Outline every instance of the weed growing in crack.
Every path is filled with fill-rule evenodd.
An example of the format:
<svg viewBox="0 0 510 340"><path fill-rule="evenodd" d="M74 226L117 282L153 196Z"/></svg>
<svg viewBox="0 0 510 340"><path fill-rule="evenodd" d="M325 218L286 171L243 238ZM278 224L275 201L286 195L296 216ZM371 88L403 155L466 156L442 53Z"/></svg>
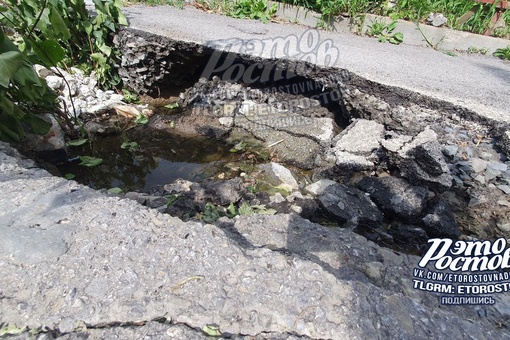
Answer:
<svg viewBox="0 0 510 340"><path fill-rule="evenodd" d="M397 21L392 21L391 23L387 24L383 22L375 20L368 28L367 35L378 38L378 41L384 43L388 41L393 44L399 45L403 42L404 38L403 34L401 32L397 32L393 33L397 25Z"/></svg>
<svg viewBox="0 0 510 340"><path fill-rule="evenodd" d="M496 50L493 54L496 57L503 59L510 60L510 44L508 47L504 48L500 48Z"/></svg>

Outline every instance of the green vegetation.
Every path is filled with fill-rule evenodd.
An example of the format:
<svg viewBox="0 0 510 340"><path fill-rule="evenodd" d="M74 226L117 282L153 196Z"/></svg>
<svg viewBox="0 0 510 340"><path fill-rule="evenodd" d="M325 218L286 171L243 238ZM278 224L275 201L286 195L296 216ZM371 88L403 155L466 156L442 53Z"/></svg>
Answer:
<svg viewBox="0 0 510 340"><path fill-rule="evenodd" d="M393 44L397 45L403 42L404 38L403 34L400 32L393 33L397 25L397 21L394 21L388 24L386 24L380 21L374 21L368 28L367 35L372 36L378 38L379 42L383 42L383 43L388 41Z"/></svg>
<svg viewBox="0 0 510 340"><path fill-rule="evenodd" d="M111 33L115 32L121 25L127 25L127 21L121 11L122 0L104 1L94 0L97 16L90 17L83 0L46 0L42 1L30 0L21 1L13 0L0 1L0 140L11 142L19 142L25 135L25 127L29 127L34 133L44 134L48 132L50 127L48 123L36 117L33 113L44 112L57 112L56 105L57 96L37 74L32 68L35 63L48 67L57 66L64 68L76 65L88 71L94 71L101 86L108 88L118 84L120 80L112 65L120 58L120 53L111 46Z"/></svg>
<svg viewBox="0 0 510 340"><path fill-rule="evenodd" d="M138 103L140 102L138 94L135 93L126 89L122 89L122 93L124 97L123 100L127 103Z"/></svg>
<svg viewBox="0 0 510 340"><path fill-rule="evenodd" d="M11 142L19 142L25 135L24 125L29 126L33 132L43 134L48 132L50 127L48 123L36 117L33 113L40 111L54 108L55 102L57 96L52 90L48 88L45 82L41 80L33 69L32 64L26 55L22 54L16 45L6 37L2 30L0 30L0 140Z"/></svg>
<svg viewBox="0 0 510 340"><path fill-rule="evenodd" d="M267 0L239 0L234 4L232 12L226 13L232 17L241 18L247 18L261 20L262 22L266 22L274 16L277 10L276 3L270 9L268 6Z"/></svg>
<svg viewBox="0 0 510 340"><path fill-rule="evenodd" d="M280 2L304 7L320 13L324 28L325 22L333 16L344 15L351 17L352 22L358 24L363 22L365 13L388 16L395 20L400 19L424 23L429 13L441 13L448 19L447 26L451 28L480 34L484 33L487 28L491 28L491 20L496 10L497 2L493 4L478 4L471 0L399 0L392 4L387 0L279 0ZM197 7L222 13L233 17L257 19L267 22L276 12L276 6L269 8L266 0L197 0ZM510 11L507 11L502 15L507 27L494 30L493 35L500 37L510 37ZM150 5L161 4L168 4L180 7L184 5L182 0L137 0L133 2L142 2ZM465 22L458 21L470 10L474 14ZM401 40L397 37L396 41Z"/></svg>
<svg viewBox="0 0 510 340"><path fill-rule="evenodd" d="M78 164L87 167L93 167L97 166L103 162L103 160L104 159L95 157L87 156L80 156L79 158L81 162Z"/></svg>
<svg viewBox="0 0 510 340"><path fill-rule="evenodd" d="M504 59L510 60L510 44L508 47L504 48L500 48L496 50L493 54L494 56L499 58Z"/></svg>
<svg viewBox="0 0 510 340"><path fill-rule="evenodd" d="M274 209L266 208L266 205L251 205L247 202L243 202L237 206L232 202L226 209L222 207L218 207L211 203L206 203L204 210L205 211L194 216L199 219L207 223L214 223L223 216L225 216L229 218L233 218L237 216L245 216L249 215L258 214L273 215L278 212ZM176 201L174 200L172 204Z"/></svg>
<svg viewBox="0 0 510 340"><path fill-rule="evenodd" d="M483 5L479 3L474 9L474 14L469 20L464 23L459 23L459 19L476 5L472 0L400 0L392 7L388 6L389 1L383 0L370 1L368 0L282 0L282 2L302 6L318 12L327 17L334 15L346 14L353 17L366 13L389 16L395 19L403 19L418 22L423 22L430 13L442 13L448 20L447 26L451 28L482 34L489 26L492 18L496 10L497 3L492 5L488 4ZM510 26L510 12L506 11L504 14L504 19L507 25Z"/></svg>
<svg viewBox="0 0 510 340"><path fill-rule="evenodd" d="M135 3L144 3L151 6L162 5L167 5L174 6L179 8L183 8L186 2L185 0L132 0L128 2Z"/></svg>
<svg viewBox="0 0 510 340"><path fill-rule="evenodd" d="M30 0L21 1L13 0L6 0L0 11L0 24L10 28L16 32L22 40L19 45L23 53L29 57L30 61L42 64L49 67L58 65L63 67L77 65L88 71L95 71L100 85L107 88L117 85L120 81L112 65L120 58L119 51L112 47L110 34L114 32L122 25L127 25L127 21L121 11L122 1L118 0L107 1L93 0L97 14L92 18L86 8L83 0L46 0L42 1Z"/></svg>
<svg viewBox="0 0 510 340"><path fill-rule="evenodd" d="M470 54L479 54L486 55L489 51L489 49L487 48L478 48L474 46L470 46L467 52Z"/></svg>

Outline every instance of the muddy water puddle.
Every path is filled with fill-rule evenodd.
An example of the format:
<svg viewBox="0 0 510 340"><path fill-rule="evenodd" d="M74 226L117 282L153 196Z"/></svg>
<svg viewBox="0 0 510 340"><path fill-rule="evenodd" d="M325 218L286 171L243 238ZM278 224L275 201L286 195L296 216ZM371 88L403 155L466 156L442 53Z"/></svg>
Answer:
<svg viewBox="0 0 510 340"><path fill-rule="evenodd" d="M155 187L169 183L180 178L192 181L200 181L217 173L229 162L236 160L236 155L229 151L232 147L223 142L215 139L184 136L166 131L156 131L147 127L140 127L120 134L112 136L97 136L81 146L70 147L70 161L58 167L60 174L96 189L120 188L124 191L147 191ZM86 156L103 159L100 165L87 167L81 164L80 156Z"/></svg>

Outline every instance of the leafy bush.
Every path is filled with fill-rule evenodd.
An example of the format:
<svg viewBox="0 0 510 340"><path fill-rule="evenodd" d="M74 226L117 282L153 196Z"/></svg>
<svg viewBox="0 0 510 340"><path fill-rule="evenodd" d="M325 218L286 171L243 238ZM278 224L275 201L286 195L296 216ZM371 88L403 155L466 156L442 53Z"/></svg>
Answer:
<svg viewBox="0 0 510 340"><path fill-rule="evenodd" d="M121 10L123 1L119 0L108 1L93 0L97 14L93 19L86 8L83 0L27 0L23 1L13 0L5 0L4 2L7 6L0 7L0 24L12 28L22 37L23 41L19 48L33 61L48 66L54 66L61 61L64 65L82 65L87 68L91 65L91 70L95 70L100 86L109 87L119 84L120 78L114 72L113 64L120 56L118 51L111 47L110 34L114 32L122 25L127 25L127 21Z"/></svg>
<svg viewBox="0 0 510 340"><path fill-rule="evenodd" d="M50 125L32 114L39 111L55 112L56 95L36 73L33 69L33 64L37 63L49 67L54 66L81 65L95 71L99 82L104 87L110 87L119 83L120 79L113 68L113 64L120 56L118 51L111 47L110 34L115 31L122 25L127 25L127 21L121 11L122 0L105 1L93 0L97 14L94 18L90 17L83 0L26 0L22 1L12 0L0 1L0 140L18 143L25 134L24 125L29 126L35 133L46 134ZM3 32L9 30L10 38Z"/></svg>
<svg viewBox="0 0 510 340"><path fill-rule="evenodd" d="M34 70L31 63L26 56L22 54L16 45L6 37L2 30L0 30L0 140L11 142L19 142L21 138L25 135L23 124L28 125L35 133L46 134L50 127L48 123L38 118L33 114L34 110L41 109L53 109L56 98L56 94L50 89L49 89L44 81L40 79Z"/></svg>

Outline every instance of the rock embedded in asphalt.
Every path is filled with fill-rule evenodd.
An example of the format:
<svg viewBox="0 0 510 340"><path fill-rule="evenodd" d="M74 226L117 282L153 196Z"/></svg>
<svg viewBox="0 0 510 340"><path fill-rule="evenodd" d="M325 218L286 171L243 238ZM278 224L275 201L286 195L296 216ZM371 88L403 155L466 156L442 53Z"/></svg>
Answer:
<svg viewBox="0 0 510 340"><path fill-rule="evenodd" d="M369 193L372 201L386 214L409 219L416 218L426 206L427 202L428 192L426 188L418 186L413 186L406 181L402 179L394 177L365 177L358 183L358 187L363 191Z"/></svg>
<svg viewBox="0 0 510 340"><path fill-rule="evenodd" d="M321 205L326 212L333 218L347 225L348 227L365 226L371 228L379 227L383 219L383 214L365 193L355 188L340 184L335 184L327 187L318 198Z"/></svg>

